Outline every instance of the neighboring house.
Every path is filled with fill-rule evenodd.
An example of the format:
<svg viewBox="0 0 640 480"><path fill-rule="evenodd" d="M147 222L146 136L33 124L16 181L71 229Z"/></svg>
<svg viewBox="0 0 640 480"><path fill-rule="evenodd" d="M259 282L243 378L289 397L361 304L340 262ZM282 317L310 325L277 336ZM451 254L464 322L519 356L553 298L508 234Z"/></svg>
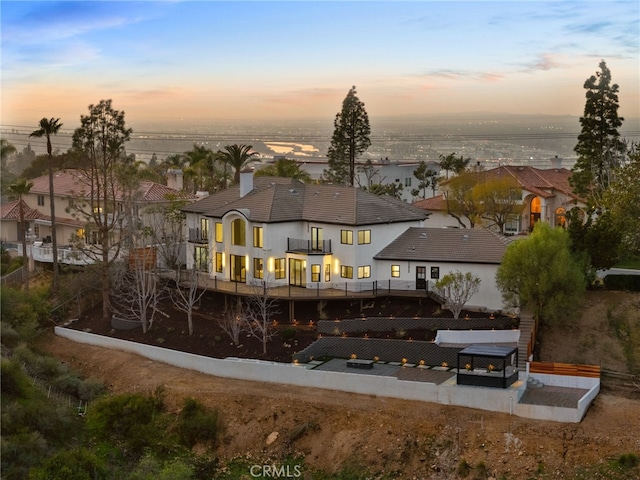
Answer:
<svg viewBox="0 0 640 480"><path fill-rule="evenodd" d="M394 281L416 282L417 288L426 288L430 291L434 290L436 282L447 274L458 270L464 273L470 272L480 278L481 283L478 291L467 304L468 308L476 309L499 310L503 308L502 298L495 282L496 273L510 239L485 229L416 228L409 228L397 238L373 257L379 272L386 272Z"/></svg>
<svg viewBox="0 0 640 480"><path fill-rule="evenodd" d="M537 221L541 220L554 225L564 226L566 222L566 213L575 207L584 211L585 205L584 201L574 194L569 183L571 171L564 168L541 169L527 166L502 166L481 172L485 179L490 179L504 177L510 177L516 180L522 191L522 203L524 207L522 213L514 216L505 226L505 234L522 234L530 232ZM439 227L460 227L459 222L447 213L446 201L443 194L414 203L413 205L430 212L429 225ZM468 221L464 226L469 227Z"/></svg>
<svg viewBox="0 0 640 480"><path fill-rule="evenodd" d="M71 238L80 238L85 244L94 245L98 243L98 234L91 226L91 218L81 218L73 214L75 202L91 201L80 170L65 170L54 173L54 196L56 216L56 233L60 259L64 263L88 263L86 258L80 260L78 255L69 255L72 251ZM48 174L31 180L33 185L28 195L22 198L32 213L33 218L29 226L35 236L34 255L37 261L52 262L49 181ZM151 207L165 205L173 198L186 201L196 201L196 196L154 182L142 181L133 198L130 214L140 219L143 225L149 224L152 214L148 213ZM124 216L127 201L122 194L117 200L119 212ZM9 238L8 233L13 234L14 230L8 230L5 238L3 219L3 232L2 237L8 241L17 241L21 238L16 230L16 238ZM3 214L7 207L3 205Z"/></svg>
<svg viewBox="0 0 640 480"><path fill-rule="evenodd" d="M263 278L273 286L287 285L317 289L370 290L376 280L388 280L392 276L388 270L381 270L372 257L410 227L420 227L428 216L426 212L395 198L374 195L357 188L329 185L304 184L288 178L254 177L252 172L242 172L239 184L184 207L189 231L188 262L217 280L245 284L260 283Z"/></svg>

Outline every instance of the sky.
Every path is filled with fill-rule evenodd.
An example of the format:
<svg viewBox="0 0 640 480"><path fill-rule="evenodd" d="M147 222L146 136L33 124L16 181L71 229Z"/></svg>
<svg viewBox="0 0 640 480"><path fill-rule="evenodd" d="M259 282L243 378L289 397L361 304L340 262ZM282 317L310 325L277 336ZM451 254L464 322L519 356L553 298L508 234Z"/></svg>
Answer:
<svg viewBox="0 0 640 480"><path fill-rule="evenodd" d="M0 1L1 52L1 125L36 125L41 117L57 117L68 127L77 126L90 105L111 98L115 109L123 110L128 124L324 119L332 122L351 86L356 86L358 97L365 105L369 118L417 114L438 115L480 112L581 116L585 101L584 81L599 70L600 60L605 60L619 88L620 116L640 117L640 3L636 1L407 1L322 1L225 1L124 1L14 2Z"/></svg>

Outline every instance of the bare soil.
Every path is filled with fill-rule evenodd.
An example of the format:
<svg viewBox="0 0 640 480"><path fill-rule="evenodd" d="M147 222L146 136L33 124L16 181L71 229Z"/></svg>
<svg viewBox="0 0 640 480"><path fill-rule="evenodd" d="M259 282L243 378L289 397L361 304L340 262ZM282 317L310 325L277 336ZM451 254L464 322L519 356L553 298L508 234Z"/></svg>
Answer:
<svg viewBox="0 0 640 480"><path fill-rule="evenodd" d="M372 472L386 473L390 479L440 479L461 478L457 470L463 460L472 466L468 478L486 478L485 474L497 478L519 479L540 478L575 478L584 466L598 466L623 454L640 452L640 398L631 391L621 396L606 392L598 395L581 424L566 424L525 419L509 415L456 407L323 390L219 378L173 367L123 352L74 343L51 334L41 343L41 348L67 362L87 376L103 381L112 393L152 391L159 386L165 387L169 409L178 411L185 396L195 397L221 412L225 434L216 454L225 460L247 454L259 462L294 454L304 456L306 467L335 471L351 461L367 466ZM163 316L146 336L164 347L171 344L173 336L207 351L221 352L228 347L237 353L243 351L261 358L261 345L243 341L243 348L235 347L226 339L212 343L205 334L209 325L204 313L197 321L193 338L185 333L186 325L170 327ZM570 334L576 330L558 331L545 329L540 348L542 360L572 361L571 347L582 337ZM593 295L590 291L589 301L581 315L580 330L599 321L589 317L605 302L636 302L638 294ZM299 326L297 347L283 348L283 355L300 348L315 335L305 315L312 316L315 305L310 305L306 314L296 312ZM99 331L99 321L91 326L83 319L75 325ZM279 354L278 340L268 344L276 359ZM640 469L629 470L630 478L640 477ZM273 438L278 433L276 440L267 445L267 437ZM131 339L137 338L135 332L127 332ZM583 478L604 478L594 474Z"/></svg>

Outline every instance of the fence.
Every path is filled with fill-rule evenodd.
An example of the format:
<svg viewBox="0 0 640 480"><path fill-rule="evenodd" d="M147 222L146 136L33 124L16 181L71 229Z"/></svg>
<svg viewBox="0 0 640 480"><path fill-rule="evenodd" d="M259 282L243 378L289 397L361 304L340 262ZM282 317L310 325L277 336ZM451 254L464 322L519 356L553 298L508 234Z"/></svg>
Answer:
<svg viewBox="0 0 640 480"><path fill-rule="evenodd" d="M21 284L24 280L24 276L27 271L24 266L0 278L0 284L4 286L12 286Z"/></svg>
<svg viewBox="0 0 640 480"><path fill-rule="evenodd" d="M599 366L591 365L584 365L560 363L538 362L530 362L529 367L529 372L534 373L554 375L561 375L579 377L600 378L601 370Z"/></svg>

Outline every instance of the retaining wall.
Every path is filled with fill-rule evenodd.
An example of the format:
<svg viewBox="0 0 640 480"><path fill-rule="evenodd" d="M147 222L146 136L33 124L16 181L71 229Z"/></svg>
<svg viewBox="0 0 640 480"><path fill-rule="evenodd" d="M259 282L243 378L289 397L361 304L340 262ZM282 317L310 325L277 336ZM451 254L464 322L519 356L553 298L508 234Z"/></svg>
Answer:
<svg viewBox="0 0 640 480"><path fill-rule="evenodd" d="M299 365L236 358L218 359L132 342L55 326L56 335L78 342L137 354L146 358L179 367L221 377L344 391L353 393L423 401L440 404L461 406L490 411L509 413L531 418L538 418L538 412L530 408L521 408L518 402L526 388L526 382L520 380L507 389L496 389L455 385L455 378L440 385L424 382L417 382L400 380L395 377L374 376L357 373L342 373L311 370ZM553 413L559 410L570 410L545 408L550 414L544 419L565 422L579 421L583 416L571 416L565 412Z"/></svg>

